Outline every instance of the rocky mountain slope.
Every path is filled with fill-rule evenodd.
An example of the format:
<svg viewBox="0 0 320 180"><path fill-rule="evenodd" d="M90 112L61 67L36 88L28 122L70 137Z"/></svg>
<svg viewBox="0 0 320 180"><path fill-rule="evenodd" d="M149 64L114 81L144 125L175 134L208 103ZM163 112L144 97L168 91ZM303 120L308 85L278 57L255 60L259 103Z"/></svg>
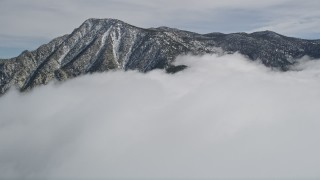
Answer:
<svg viewBox="0 0 320 180"><path fill-rule="evenodd" d="M248 57L253 60L261 60L266 66L285 70L297 59L306 55L315 58L320 58L320 40L306 40L288 37L269 31L257 32L249 34L245 33L239 33L225 34L219 33L201 34L165 27L144 29L130 25L119 20L111 19L87 19L80 27L76 29L70 34L59 37L33 51L24 51L17 57L10 59L0 60L0 94L4 93L11 87L16 87L23 91L30 89L35 86L46 84L54 79L60 80L65 80L82 74L106 71L114 69L128 70L133 69L146 72L156 68L167 69L167 71L173 72L184 68L182 67L174 67L171 64L178 55L189 54L199 55L209 53L231 53L238 52Z"/></svg>

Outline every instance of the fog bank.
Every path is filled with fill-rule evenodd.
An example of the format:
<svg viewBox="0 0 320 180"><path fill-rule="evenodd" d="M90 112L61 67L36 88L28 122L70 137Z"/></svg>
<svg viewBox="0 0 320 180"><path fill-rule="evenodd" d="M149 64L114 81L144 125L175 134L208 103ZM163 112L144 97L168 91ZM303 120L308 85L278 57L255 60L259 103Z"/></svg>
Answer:
<svg viewBox="0 0 320 180"><path fill-rule="evenodd" d="M107 179L118 178L216 178L305 178L320 177L320 130L320 61L303 60L289 72L279 72L273 71L258 63L250 61L238 54L219 57L206 55L201 57L185 56L177 58L177 64L186 64L190 68L173 75L157 70L144 74L133 71L125 72L111 72L87 75L61 83L56 82L37 88L25 94L12 90L0 98L0 178L43 178L47 179L68 178L103 178Z"/></svg>

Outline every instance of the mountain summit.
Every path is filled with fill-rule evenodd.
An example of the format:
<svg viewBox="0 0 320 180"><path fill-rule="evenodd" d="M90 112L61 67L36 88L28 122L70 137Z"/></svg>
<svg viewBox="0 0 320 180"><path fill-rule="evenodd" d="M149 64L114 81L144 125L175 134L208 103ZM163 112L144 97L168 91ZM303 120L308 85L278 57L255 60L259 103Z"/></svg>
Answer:
<svg viewBox="0 0 320 180"><path fill-rule="evenodd" d="M70 34L59 37L33 51L24 51L17 57L9 59L0 60L0 94L2 94L14 85L22 91L30 89L35 86L45 84L54 79L61 80L65 80L83 74L95 72L101 72L114 69L131 70L138 70L142 72L146 72L156 68L165 69L172 71L183 69L181 67L175 68L171 64L178 55L188 54L192 54L196 55L222 53L228 54L238 52L246 56L252 60L260 60L266 66L285 70L294 63L295 59L300 58L306 55L315 58L320 58L320 40L306 40L288 37L269 31L257 32L249 34L245 33L236 33L228 34L218 33L200 34L167 27L152 28L146 29L133 26L119 20L113 19L88 19L81 26L77 28Z"/></svg>

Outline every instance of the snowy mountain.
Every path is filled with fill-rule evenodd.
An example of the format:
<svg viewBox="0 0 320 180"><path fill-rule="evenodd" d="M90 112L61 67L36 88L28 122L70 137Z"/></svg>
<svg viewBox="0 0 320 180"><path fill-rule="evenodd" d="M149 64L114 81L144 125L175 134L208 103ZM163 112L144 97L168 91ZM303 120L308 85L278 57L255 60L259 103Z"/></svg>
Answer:
<svg viewBox="0 0 320 180"><path fill-rule="evenodd" d="M35 86L45 84L54 79L60 80L65 80L82 74L106 71L113 69L117 69L128 70L133 69L145 72L158 68L165 69L169 72L174 72L184 67L176 67L171 64L178 55L189 54L199 55L209 53L231 53L238 52L253 60L261 60L266 66L285 70L294 63L295 59L302 57L306 55L315 58L320 58L320 40L306 40L288 37L269 31L257 32L249 34L245 33L239 33L225 34L219 33L201 34L165 27L153 28L145 29L133 26L116 19L87 19L80 27L76 29L70 34L59 37L33 51L24 51L17 57L10 59L0 60L0 94L6 92L9 88L14 86L23 91L30 89Z"/></svg>

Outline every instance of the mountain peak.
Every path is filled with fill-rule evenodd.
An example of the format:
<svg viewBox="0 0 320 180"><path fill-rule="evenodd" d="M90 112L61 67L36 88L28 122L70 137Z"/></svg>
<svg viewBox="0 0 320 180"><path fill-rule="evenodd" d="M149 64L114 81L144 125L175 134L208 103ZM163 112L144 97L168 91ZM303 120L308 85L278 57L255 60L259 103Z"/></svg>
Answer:
<svg viewBox="0 0 320 180"><path fill-rule="evenodd" d="M85 19L84 23L99 23L103 22L110 23L110 22L115 23L115 22L120 23L125 23L122 21L117 19L109 18L90 18L86 20Z"/></svg>
<svg viewBox="0 0 320 180"><path fill-rule="evenodd" d="M279 37L283 36L275 32L268 30L264 30L266 31L260 31L252 33L250 34L253 35L264 36L272 38L281 38Z"/></svg>
<svg viewBox="0 0 320 180"><path fill-rule="evenodd" d="M59 37L33 51L26 51L17 57L7 60L0 60L0 95L11 87L15 86L22 91L30 89L36 86L46 84L55 79L61 81L89 73L109 71L110 70L137 70L142 72L146 72L158 68L167 70L167 72L174 72L185 68L177 68L172 64L176 57L180 55L189 54L197 55L221 53L233 53L238 52L246 56L252 60L259 60L264 64L269 67L285 70L294 63L294 59L300 58L306 55L315 58L320 58L320 41L311 41L294 38L290 38L283 36L271 31L262 31L249 34L245 33L234 33L230 34L212 33L203 35L187 31L166 27L162 27L146 29L136 27L119 20L110 18L106 19L89 18L82 25L74 30L71 34Z"/></svg>
<svg viewBox="0 0 320 180"><path fill-rule="evenodd" d="M84 28L87 29L92 30L92 28L96 28L100 29L103 28L107 28L111 26L118 25L126 25L128 24L124 22L116 19L109 18L101 19L95 18L91 18L86 20L85 20L80 27L80 28Z"/></svg>

